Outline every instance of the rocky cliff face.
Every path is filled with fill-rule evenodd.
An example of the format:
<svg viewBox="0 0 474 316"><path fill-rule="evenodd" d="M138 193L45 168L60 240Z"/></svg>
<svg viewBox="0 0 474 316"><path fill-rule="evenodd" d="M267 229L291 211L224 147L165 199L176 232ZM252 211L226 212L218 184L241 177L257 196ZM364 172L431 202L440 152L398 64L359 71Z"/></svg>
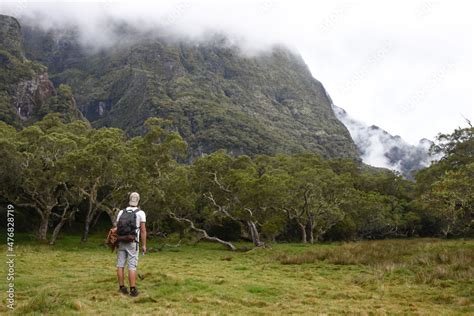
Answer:
<svg viewBox="0 0 474 316"><path fill-rule="evenodd" d="M8 16L0 15L0 47L7 49L10 54L19 59L24 59L21 38L22 40L21 30L19 22L15 18Z"/></svg>
<svg viewBox="0 0 474 316"><path fill-rule="evenodd" d="M0 120L4 121L15 126L19 127L34 121L40 118L50 112L56 112L55 109L62 109L58 112L62 112L67 119L83 119L83 116L76 106L72 93L67 97L64 96L65 89L61 89L59 94L48 77L47 68L39 63L31 61L25 58L22 42L22 36L20 25L16 19L8 16L0 15Z"/></svg>
<svg viewBox="0 0 474 316"><path fill-rule="evenodd" d="M250 57L243 54L224 39L217 36L204 43L177 42L135 33L132 41L97 52L86 49L77 43L74 30L67 32L42 32L34 28L26 28L24 34L27 57L39 60L50 68L52 81L57 84L66 83L72 87L76 96L78 106L95 127L110 126L124 128L130 135L143 133L143 122L147 117L156 116L172 119L179 131L190 145L192 155L196 156L223 148L235 154L265 154L307 152L315 152L327 157L347 157L358 159L357 149L344 125L335 117L325 90L321 83L314 79L300 56L284 48L280 47L259 56Z"/></svg>
<svg viewBox="0 0 474 316"><path fill-rule="evenodd" d="M56 95L56 90L52 82L48 78L47 72L43 72L30 80L21 81L16 84L16 86L11 90L14 91L13 102L18 115L21 120L26 121L33 117L38 104L43 104L47 101L49 97Z"/></svg>

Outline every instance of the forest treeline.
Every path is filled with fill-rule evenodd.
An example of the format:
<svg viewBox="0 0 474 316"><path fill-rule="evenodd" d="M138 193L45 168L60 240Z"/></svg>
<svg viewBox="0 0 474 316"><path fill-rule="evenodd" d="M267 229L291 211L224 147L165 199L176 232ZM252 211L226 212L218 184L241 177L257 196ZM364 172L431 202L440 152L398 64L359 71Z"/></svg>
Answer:
<svg viewBox="0 0 474 316"><path fill-rule="evenodd" d="M221 242L232 248L231 240L250 240L258 247L270 241L285 241L314 242L324 240L350 240L421 236L473 236L474 184L474 127L458 128L452 134L440 135L430 150L443 158L415 175L416 182L407 180L396 173L386 170L377 170L347 159L324 159L314 154L238 156L234 157L221 150L201 157L190 164L186 163L187 145L173 128L172 122L157 118L149 118L145 124L146 132L143 136L127 137L121 129L113 128L92 129L84 120L64 123L59 114L49 114L42 120L20 131L0 121L1 203L13 203L19 215L17 225L24 224L35 229L38 240L54 243L65 224L72 223L82 226L82 240L86 241L90 231L105 213L112 221L118 209L126 206L128 193L134 191L141 193L141 208L147 212L148 226L152 233L178 233L182 235L191 231L201 237Z"/></svg>

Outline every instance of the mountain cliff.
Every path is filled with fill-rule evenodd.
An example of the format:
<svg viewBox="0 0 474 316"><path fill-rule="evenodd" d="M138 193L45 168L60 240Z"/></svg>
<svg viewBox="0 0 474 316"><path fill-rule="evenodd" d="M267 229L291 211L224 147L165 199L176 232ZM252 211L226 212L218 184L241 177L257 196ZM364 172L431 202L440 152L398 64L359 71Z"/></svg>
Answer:
<svg viewBox="0 0 474 316"><path fill-rule="evenodd" d="M333 105L331 100L321 83L314 78L300 56L284 47L277 47L258 55L248 55L223 37L214 34L205 41L193 42L141 32L123 24L113 25L120 41L107 45L89 47L81 44L79 31L73 28L62 30L46 30L27 25L22 28L15 18L0 15L0 119L17 127L25 126L51 112L61 112L68 120L87 119L96 127L108 126L121 128L131 135L141 134L144 130L143 123L146 118L156 116L171 119L177 129L190 145L190 159L223 148L234 154L264 154L314 152L326 157L348 157L375 166L399 170L405 177L410 177L413 171L428 166L433 158L427 153L431 142L424 139L415 147L375 126L369 126L352 119L344 110Z"/></svg>
<svg viewBox="0 0 474 316"><path fill-rule="evenodd" d="M89 48L80 44L76 30L51 30L46 32L34 27L24 27L24 41L27 57L39 61L49 67L51 80L56 84L66 84L72 87L79 108L95 127L109 126L122 128L132 135L143 133L143 121L152 115L172 119L178 130L190 145L190 155L196 156L223 148L234 154L265 154L307 152L315 152L327 157L346 157L358 159L358 151L348 131L333 113L330 101L322 84L314 79L301 57L286 48L278 47L257 56L247 56L221 36L214 36L203 42L182 41L148 34L142 34L123 25L119 25L116 30L124 40L102 49Z"/></svg>
<svg viewBox="0 0 474 316"><path fill-rule="evenodd" d="M63 114L65 118L69 120L78 119L83 119L82 113L78 110L70 88L64 85L56 89L48 77L47 67L39 63L25 58L25 55L22 43L22 37L20 24L15 18L3 15L0 15L0 120L4 121L14 126L19 127L26 125L42 117L48 113L55 112L59 112Z"/></svg>

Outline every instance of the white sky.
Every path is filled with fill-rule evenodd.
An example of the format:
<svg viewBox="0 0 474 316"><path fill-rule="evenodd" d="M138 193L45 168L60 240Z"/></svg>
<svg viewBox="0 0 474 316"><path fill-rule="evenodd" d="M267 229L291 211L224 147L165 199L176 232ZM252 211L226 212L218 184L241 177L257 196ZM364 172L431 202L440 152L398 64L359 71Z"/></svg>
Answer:
<svg viewBox="0 0 474 316"><path fill-rule="evenodd" d="M424 137L431 139L439 132L449 132L459 126L466 126L464 117L473 121L474 109L472 91L473 57L473 1L436 1L432 0L398 1L301 1L294 0L230 1L202 1L194 0L172 1L119 1L47 2L20 0L0 3L0 13L33 17L44 27L57 24L76 23L82 27L84 41L96 44L104 44L109 40L107 32L107 17L121 18L136 25L149 29L158 25L166 28L177 34L200 39L211 31L223 32L237 39L242 47L249 52L255 52L266 48L275 43L283 43L296 49L300 52L316 78L324 84L335 104L343 108L354 118L369 124L374 124L413 143Z"/></svg>

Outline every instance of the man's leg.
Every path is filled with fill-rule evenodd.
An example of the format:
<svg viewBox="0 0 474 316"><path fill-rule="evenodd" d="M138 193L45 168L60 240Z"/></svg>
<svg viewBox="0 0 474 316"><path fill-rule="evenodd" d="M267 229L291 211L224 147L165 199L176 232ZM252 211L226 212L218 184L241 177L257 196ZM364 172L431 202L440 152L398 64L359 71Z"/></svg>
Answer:
<svg viewBox="0 0 474 316"><path fill-rule="evenodd" d="M128 274L129 282L130 287L136 287L136 270L128 270ZM123 273L123 269L122 268L122 273ZM122 281L123 283L123 279L122 277ZM122 275L123 278L123 274Z"/></svg>
<svg viewBox="0 0 474 316"><path fill-rule="evenodd" d="M117 277L119 285L119 291L124 294L128 294L128 290L127 289L124 285L124 268L126 260L127 253L123 250L121 246L119 244L119 248L117 250Z"/></svg>
<svg viewBox="0 0 474 316"><path fill-rule="evenodd" d="M117 275L119 286L124 286L124 268L122 267L118 267L117 270Z"/></svg>
<svg viewBox="0 0 474 316"><path fill-rule="evenodd" d="M135 243L130 243L128 249L127 247L128 259L128 272L129 276L130 294L132 296L136 296L138 295L138 291L136 287L136 281L138 257L138 245Z"/></svg>

